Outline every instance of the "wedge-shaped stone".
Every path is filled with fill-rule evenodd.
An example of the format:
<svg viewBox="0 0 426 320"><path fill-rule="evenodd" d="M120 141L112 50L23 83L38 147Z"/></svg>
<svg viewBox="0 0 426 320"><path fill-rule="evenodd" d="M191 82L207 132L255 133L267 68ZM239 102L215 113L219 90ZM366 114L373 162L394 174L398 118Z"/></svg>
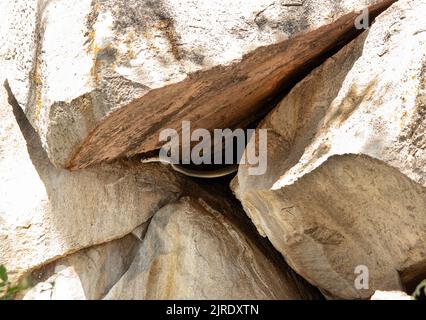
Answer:
<svg viewBox="0 0 426 320"><path fill-rule="evenodd" d="M266 0L232 1L145 0L115 1L35 1L19 0L3 5L10 18L3 23L2 55L8 60L8 76L13 92L38 133L52 163L59 167L80 168L126 155L133 155L158 148L160 130L166 128L180 129L182 120L191 121L194 129L199 128L213 129L243 126L257 119L268 111L269 100L286 88L319 58L355 34L354 22L361 9L369 6L372 17L391 4L395 0L334 0L330 1L308 0L275 1Z"/></svg>

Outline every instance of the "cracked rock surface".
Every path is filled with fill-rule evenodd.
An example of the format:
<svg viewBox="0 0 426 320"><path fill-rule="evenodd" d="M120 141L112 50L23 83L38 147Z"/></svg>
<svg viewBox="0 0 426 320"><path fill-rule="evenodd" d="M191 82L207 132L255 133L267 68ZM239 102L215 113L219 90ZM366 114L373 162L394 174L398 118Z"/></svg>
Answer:
<svg viewBox="0 0 426 320"><path fill-rule="evenodd" d="M158 135L161 129L168 128L180 129L182 120L191 121L194 128L233 128L249 124L267 111L270 96L281 92L298 77L301 70L354 34L353 24L361 9L370 5L372 16L390 5L393 0L273 1L268 0L234 1L149 0L111 1L86 0L75 3L68 1L37 1L21 0L3 5L11 20L5 22L1 54L8 62L8 77L12 91L39 135L50 160L55 166L74 169L154 150L159 147ZM13 44L8 41L11 33L15 35ZM23 14L28 18L22 21L18 20Z"/></svg>
<svg viewBox="0 0 426 320"><path fill-rule="evenodd" d="M234 191L261 234L269 238L293 268L330 297L353 299L370 297L376 290L389 291L412 290L414 283L426 275L426 224L425 197L426 193L425 150L426 64L425 1L399 1L378 17L369 31L352 42L301 81L259 127L270 129L268 144L268 172L262 177L247 176L248 166L241 166L237 177L233 182ZM357 275L354 271L361 265L369 268L369 287L361 291L355 287Z"/></svg>
<svg viewBox="0 0 426 320"><path fill-rule="evenodd" d="M20 281L32 278L32 286L11 296L15 299L42 300L160 299L277 300L346 299L381 300L421 298L419 285L426 277L426 168L426 0L275 0L126 0L30 0L0 1L0 248L1 278L6 270L10 284L0 283L0 300ZM252 175L254 165L170 164L158 162L159 135L163 129L181 129L184 121L190 121L191 129L267 129L266 155L266 174ZM359 28L361 12L369 14L369 28ZM239 147L251 153L252 142Z"/></svg>

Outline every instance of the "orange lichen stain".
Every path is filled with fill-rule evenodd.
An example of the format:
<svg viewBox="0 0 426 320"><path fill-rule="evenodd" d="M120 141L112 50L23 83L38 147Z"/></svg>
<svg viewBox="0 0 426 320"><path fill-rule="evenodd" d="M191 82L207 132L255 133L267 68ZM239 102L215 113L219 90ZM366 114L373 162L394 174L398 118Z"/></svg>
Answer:
<svg viewBox="0 0 426 320"><path fill-rule="evenodd" d="M100 4L95 0L93 0L91 5L92 9L89 15L88 15L86 24L87 30L88 42L89 44L86 51L90 55L93 51L95 40L95 36L94 25L98 17L101 7L100 9Z"/></svg>
<svg viewBox="0 0 426 320"><path fill-rule="evenodd" d="M88 31L88 39L89 37L88 43L89 43L86 50L86 53L91 54L93 52L95 40L95 33L94 31L90 31L89 33Z"/></svg>
<svg viewBox="0 0 426 320"><path fill-rule="evenodd" d="M42 107L42 81L40 76L39 65L37 62L33 76L33 80L35 85L35 104L36 108L35 112L35 116L37 120L39 119Z"/></svg>
<svg viewBox="0 0 426 320"><path fill-rule="evenodd" d="M125 40L124 41L125 44L127 48L127 52L126 55L129 60L132 60L136 58L136 54L133 49L132 46L132 44L135 38L135 35L133 31L130 31L127 35Z"/></svg>
<svg viewBox="0 0 426 320"><path fill-rule="evenodd" d="M92 67L90 71L90 73L96 84L100 83L99 82L99 77L98 73L100 68L100 62L98 58L98 55L101 50L100 46L94 45L92 51Z"/></svg>
<svg viewBox="0 0 426 320"><path fill-rule="evenodd" d="M91 56L92 58L92 67L90 71L90 73L92 77L95 81L97 84L98 80L98 73L97 71L99 66L98 65L98 61L97 56L100 50L101 50L95 43L95 31L89 31L88 34L89 41L88 42L88 46L86 50L87 54Z"/></svg>
<svg viewBox="0 0 426 320"><path fill-rule="evenodd" d="M95 31L90 31L88 34L89 40L89 44L87 49L87 53L92 57L92 66L90 70L90 74L92 79L93 79L96 84L99 84L99 74L100 62L98 58L98 55L102 48L98 46L95 42Z"/></svg>
<svg viewBox="0 0 426 320"><path fill-rule="evenodd" d="M154 39L154 37L150 32L146 31L142 33L142 36L145 40L150 41L153 39Z"/></svg>
<svg viewBox="0 0 426 320"><path fill-rule="evenodd" d="M98 17L100 10L100 4L94 0L91 5L92 5L92 9L91 13L88 18L88 22L87 26L88 30L87 34L88 38L88 45L86 51L87 54L92 57L92 67L90 71L91 76L97 84L99 80L98 77L98 71L99 65L98 58L98 54L101 49L96 44L96 33L94 29L94 25Z"/></svg>
<svg viewBox="0 0 426 320"><path fill-rule="evenodd" d="M402 129L406 127L406 123L408 115L408 112L407 111L403 111L401 115L400 124L399 123L400 129Z"/></svg>
<svg viewBox="0 0 426 320"><path fill-rule="evenodd" d="M115 50L113 45L109 44L105 46L98 46L96 43L93 48L92 59L92 66L90 72L91 76L94 80L97 86L100 83L101 77L100 73L102 66L105 61L104 55L108 54L108 52L114 52ZM111 61L107 62L109 67L113 68L115 65L115 61Z"/></svg>
<svg viewBox="0 0 426 320"><path fill-rule="evenodd" d="M181 60L181 53L179 47L179 38L175 29L174 24L172 20L167 18L162 18L159 20L145 28L150 31L142 32L142 37L146 40L149 48L157 48L153 40L160 35L161 32L163 38L167 41L169 48L170 52L176 60Z"/></svg>
<svg viewBox="0 0 426 320"><path fill-rule="evenodd" d="M181 56L178 44L178 37L173 23L172 20L166 18L162 18L157 24L156 22L155 28L163 32L164 36L165 35L170 47L170 49L172 53L176 60L180 60Z"/></svg>

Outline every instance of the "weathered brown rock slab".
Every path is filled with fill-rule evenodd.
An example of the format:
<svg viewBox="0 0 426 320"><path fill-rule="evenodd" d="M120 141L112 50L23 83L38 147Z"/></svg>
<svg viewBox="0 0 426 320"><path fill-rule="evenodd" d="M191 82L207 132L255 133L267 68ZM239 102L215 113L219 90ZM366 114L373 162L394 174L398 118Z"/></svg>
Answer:
<svg viewBox="0 0 426 320"><path fill-rule="evenodd" d="M354 19L365 6L370 6L372 16L387 7L393 0L274 1L265 0L237 1L213 1L203 2L186 0L138 1L82 1L77 4L66 1L42 1L36 6L31 2L22 0L5 5L17 21L5 21L4 35L15 34L14 42L6 41L2 54L8 61L8 77L14 94L40 136L50 159L56 166L74 169L122 157L145 152L159 148L159 131L166 128L180 129L182 120L191 121L193 128L233 128L246 125L268 111L268 100L280 93L323 55L354 35ZM29 17L21 21L22 14Z"/></svg>

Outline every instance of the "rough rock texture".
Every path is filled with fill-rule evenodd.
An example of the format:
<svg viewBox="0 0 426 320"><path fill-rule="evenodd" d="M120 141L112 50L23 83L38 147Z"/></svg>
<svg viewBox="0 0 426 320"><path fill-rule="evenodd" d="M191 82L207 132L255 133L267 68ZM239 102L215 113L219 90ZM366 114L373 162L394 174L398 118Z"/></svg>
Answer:
<svg viewBox="0 0 426 320"><path fill-rule="evenodd" d="M41 269L33 272L32 279L36 282L35 286L26 292L23 298L25 300L88 300L101 299L121 277L127 270L135 254L138 246L139 240L132 235L129 235L122 239L117 240L101 245L86 249L56 261Z"/></svg>
<svg viewBox="0 0 426 320"><path fill-rule="evenodd" d="M310 299L319 297L316 290L312 289L282 262L269 247L260 242L244 224L243 216L233 216L240 210L232 207L229 202L218 197L214 200L203 197L185 197L174 203L163 207L152 219L142 245L128 271L107 295L105 299Z"/></svg>
<svg viewBox="0 0 426 320"><path fill-rule="evenodd" d="M125 238L84 250L58 260L33 272L32 276L36 283L34 287L25 293L23 299L33 300L78 299L108 299L300 299L322 298L320 294L304 280L295 274L269 244L261 240L252 228L248 225L240 208L234 207L235 203L225 199L224 195L210 187L208 194L199 187L196 195L183 197L159 210L151 221Z"/></svg>
<svg viewBox="0 0 426 320"><path fill-rule="evenodd" d="M0 143L0 263L7 266L12 275L18 276L46 262L77 250L122 237L144 223L162 206L178 198L185 188L186 179L173 173L166 167L159 165L143 165L130 162L121 162L72 173L68 171L55 168L49 161L36 134L17 105L12 106L8 104L5 89L0 87L0 131L2 135Z"/></svg>
<svg viewBox="0 0 426 320"><path fill-rule="evenodd" d="M128 281L131 272L139 279L132 284L132 290L145 284L150 292L146 297L179 298L287 298L296 299L320 297L316 290L290 270L274 250L256 239L256 232L236 220L244 220L243 214L233 220L229 216L239 211L224 196L204 194L200 187L162 165L156 164L143 165L123 161L86 170L71 172L55 168L49 161L40 144L40 140L13 99L8 103L6 90L1 86L0 130L2 134L0 146L0 263L8 268L13 282L32 270L36 285L24 295L23 299L100 299L125 274L109 297L138 299L144 297L142 291L122 291L120 285ZM137 268L143 261L151 261L149 278L145 280L146 270ZM152 224L147 240L142 243L152 215L157 217ZM177 199L188 192L194 194L189 198ZM172 260L161 256L165 251ZM180 263L171 269L169 263ZM149 253L149 260L140 258ZM168 209L160 210L164 205Z"/></svg>
<svg viewBox="0 0 426 320"><path fill-rule="evenodd" d="M14 94L40 136L50 159L57 167L80 168L103 161L150 151L158 147L159 130L166 128L180 128L182 120L191 120L194 128L200 127L209 129L242 126L258 118L264 112L271 96L280 92L321 56L342 43L355 33L354 21L361 9L369 5L373 16L391 4L394 0L272 1L268 0L234 1L149 0L139 1L106 1L86 0L75 3L66 0L54 1L37 1L22 0L1 4L10 19L1 25L0 44L5 44L0 53L8 62L8 77ZM5 41L9 34L15 35L13 43Z"/></svg>
<svg viewBox="0 0 426 320"><path fill-rule="evenodd" d="M360 37L322 65L295 87L292 91L266 119L260 127L270 129L268 145L268 173L262 177L247 176L247 167L241 166L237 179L232 182L234 190L260 232L268 237L295 270L330 297L349 298L368 298L377 290L400 290L411 286L426 273L426 168L425 114L426 110L426 42L425 1L401 0L379 16L366 36ZM355 268L360 265L368 266L370 278L368 290L356 290L355 285Z"/></svg>
<svg viewBox="0 0 426 320"><path fill-rule="evenodd" d="M5 265L13 284L31 273L35 286L13 297L20 299L248 299L411 299L403 291L411 293L426 276L426 25L426 0L283 0L197 0L16 0L0 0L0 259L0 265ZM248 165L242 165L231 186L242 207L227 187L231 178L204 181L186 177L159 163L142 164L138 159L143 153L155 154L161 129L180 129L183 120L191 121L191 128L238 128L260 123L259 129L269 129L267 173L262 176L250 176ZM371 21L379 16L369 31L356 30L354 22L363 8L369 8Z"/></svg>

